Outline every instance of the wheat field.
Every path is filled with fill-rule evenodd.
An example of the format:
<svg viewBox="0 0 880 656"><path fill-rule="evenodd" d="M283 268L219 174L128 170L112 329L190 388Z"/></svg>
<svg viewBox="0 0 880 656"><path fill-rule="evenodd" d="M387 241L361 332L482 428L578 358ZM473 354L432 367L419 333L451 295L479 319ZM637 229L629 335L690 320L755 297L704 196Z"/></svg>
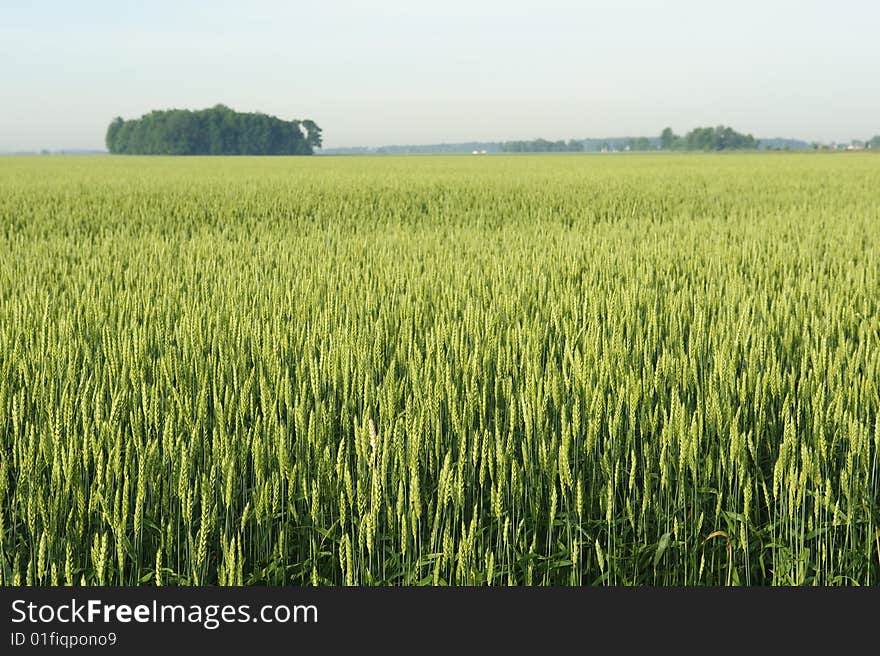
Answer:
<svg viewBox="0 0 880 656"><path fill-rule="evenodd" d="M866 154L657 155L582 156L222 158L0 157L0 583L4 585L877 585L880 569L880 158Z"/></svg>

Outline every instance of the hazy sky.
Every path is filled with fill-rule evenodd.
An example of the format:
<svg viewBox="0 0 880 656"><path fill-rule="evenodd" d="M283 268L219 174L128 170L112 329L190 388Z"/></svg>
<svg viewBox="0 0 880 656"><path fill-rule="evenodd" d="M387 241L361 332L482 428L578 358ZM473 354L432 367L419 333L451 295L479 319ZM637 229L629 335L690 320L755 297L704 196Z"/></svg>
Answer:
<svg viewBox="0 0 880 656"><path fill-rule="evenodd" d="M876 0L745 0L723 3L710 0L519 1L446 0L442 2L313 0L309 2L252 1L0 0L0 150L82 148L103 148L106 126L115 115L132 118L157 108L203 108L221 102L241 111L261 111L284 118L312 118L324 129L325 147L340 146L602 136L656 135L668 124L680 133L698 125L728 124L759 137L779 136L841 141L880 134L880 2Z"/></svg>

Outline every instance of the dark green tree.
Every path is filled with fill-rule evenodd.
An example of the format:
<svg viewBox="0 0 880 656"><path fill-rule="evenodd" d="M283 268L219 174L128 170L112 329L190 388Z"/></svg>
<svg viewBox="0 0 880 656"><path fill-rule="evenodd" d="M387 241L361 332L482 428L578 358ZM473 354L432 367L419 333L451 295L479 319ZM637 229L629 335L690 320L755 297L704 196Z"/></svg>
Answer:
<svg viewBox="0 0 880 656"><path fill-rule="evenodd" d="M661 148L665 150L669 150L673 148L675 143L679 139L674 133L671 127L667 127L662 130L660 137Z"/></svg>
<svg viewBox="0 0 880 656"><path fill-rule="evenodd" d="M746 135L739 133L727 126L720 125L716 127L698 127L690 131L683 137L676 136L669 127L664 129L660 136L661 147L665 150L691 150L712 151L756 149L760 143L751 135Z"/></svg>
<svg viewBox="0 0 880 656"><path fill-rule="evenodd" d="M198 111L180 110L153 111L138 119L127 121L117 117L108 127L106 138L107 149L112 153L171 155L310 155L321 143L321 129L312 121L286 121L261 113L238 113L223 105L217 105L212 108ZM306 126L307 134L303 134L300 125Z"/></svg>
<svg viewBox="0 0 880 656"><path fill-rule="evenodd" d="M113 152L116 144L116 140L120 130L124 124L124 120L120 117L115 117L108 127L105 139L105 143L109 151Z"/></svg>
<svg viewBox="0 0 880 656"><path fill-rule="evenodd" d="M321 128L311 120L307 119L301 122L302 127L306 130L306 140L311 148L321 148L322 144L322 133Z"/></svg>
<svg viewBox="0 0 880 656"><path fill-rule="evenodd" d="M631 138L628 143L630 150L635 151L644 151L653 150L651 140L646 137Z"/></svg>

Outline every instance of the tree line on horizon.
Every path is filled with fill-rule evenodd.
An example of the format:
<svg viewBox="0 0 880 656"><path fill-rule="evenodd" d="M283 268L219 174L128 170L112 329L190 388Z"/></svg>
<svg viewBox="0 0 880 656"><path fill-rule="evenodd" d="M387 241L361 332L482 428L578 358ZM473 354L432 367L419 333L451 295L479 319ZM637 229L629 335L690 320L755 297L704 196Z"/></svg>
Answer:
<svg viewBox="0 0 880 656"><path fill-rule="evenodd" d="M710 151L735 150L750 150L758 148L759 142L750 134L742 134L726 126L720 125L716 127L698 127L692 130L682 137L675 134L670 127L665 128L660 134L660 149L665 150Z"/></svg>
<svg viewBox="0 0 880 656"><path fill-rule="evenodd" d="M682 136L676 135L669 126L663 130L659 138L639 137L626 139L624 147L632 151L662 150L705 151L740 150L757 149L760 142L750 134L742 134L729 127L721 125L716 127L698 127ZM552 141L540 138L532 140L502 142L501 152L582 152L590 149L584 140ZM593 145L592 149L601 150L616 149L620 140L610 140Z"/></svg>
<svg viewBox="0 0 880 656"><path fill-rule="evenodd" d="M563 140L551 141L541 138L531 140L525 140L509 141L501 143L501 148L502 152L582 152L586 149L582 141L571 139L567 142Z"/></svg>
<svg viewBox="0 0 880 656"><path fill-rule="evenodd" d="M177 109L152 111L138 119L128 120L117 117L109 125L106 135L106 146L111 154L164 155L312 155L322 144L321 129L311 119L286 121L266 114L237 112L220 103L211 108L196 111Z"/></svg>

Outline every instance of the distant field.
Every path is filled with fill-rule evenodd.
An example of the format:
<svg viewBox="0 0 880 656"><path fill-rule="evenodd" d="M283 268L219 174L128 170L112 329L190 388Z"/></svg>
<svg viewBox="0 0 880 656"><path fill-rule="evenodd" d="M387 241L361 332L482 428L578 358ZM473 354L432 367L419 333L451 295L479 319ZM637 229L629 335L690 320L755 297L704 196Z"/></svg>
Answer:
<svg viewBox="0 0 880 656"><path fill-rule="evenodd" d="M1 158L0 176L0 584L495 584L573 585L878 584L880 574L880 158L865 154L658 155L321 158Z"/></svg>

